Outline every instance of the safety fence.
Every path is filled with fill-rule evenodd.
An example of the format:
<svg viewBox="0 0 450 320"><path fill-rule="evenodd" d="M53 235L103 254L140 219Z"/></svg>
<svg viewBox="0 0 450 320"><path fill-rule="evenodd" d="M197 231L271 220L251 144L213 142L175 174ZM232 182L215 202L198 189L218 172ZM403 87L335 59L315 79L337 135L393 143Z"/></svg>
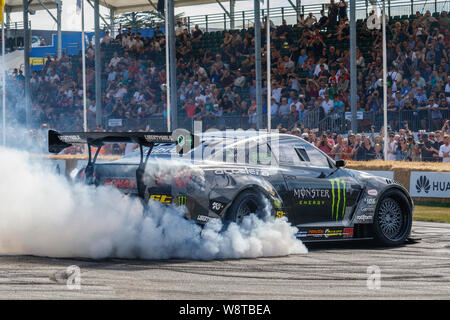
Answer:
<svg viewBox="0 0 450 320"><path fill-rule="evenodd" d="M433 1L423 0L417 1L413 0L409 1L405 0L389 0L386 2L387 12L390 17L397 16L403 16L403 19L407 19L418 11L424 13L428 10L433 13L450 10L450 2L442 0L431 0ZM324 9L327 16L326 2L317 4L300 5L297 9L293 6L287 7L280 7L270 8L269 12L271 21L276 25L281 25L282 21L286 20L287 24L296 24L300 13L305 15L312 13L318 19L320 16L320 11ZM214 14L200 15L187 17L185 23L190 31L196 23L199 27L207 31L212 30L226 30L231 29L231 17L226 12ZM255 19L254 10L247 10L245 11L236 11L234 14L234 29L246 29L252 27ZM356 19L364 19L368 17L373 7L368 0L356 1ZM267 10L261 8L261 17L266 16ZM349 8L347 8L348 13L349 15Z"/></svg>
<svg viewBox="0 0 450 320"><path fill-rule="evenodd" d="M289 115L285 116L273 115L271 119L272 128L282 127L291 130L294 126L307 128L338 133L347 133L351 128L351 112L333 112L326 117L321 107L308 112L297 121L293 121ZM450 110L443 110L435 111L428 109L417 111L408 110L396 111L388 111L387 117L388 125L392 130L398 131L398 129L407 127L414 132L421 130L431 131L441 129L443 124L446 119L450 119ZM178 117L178 127L190 130L194 130L194 121L201 121L203 130L211 128L222 129L243 129L256 128L256 116L225 116L217 117L213 115L206 115L201 118L189 118L184 116ZM125 119L110 117L105 117L104 122L104 127L109 130L144 130L165 131L167 128L167 119L163 116L156 116L147 118L135 119ZM381 109L380 111L357 111L358 132L369 132L373 129L379 131L383 125L383 113ZM267 126L267 115L263 115L262 123L265 129Z"/></svg>

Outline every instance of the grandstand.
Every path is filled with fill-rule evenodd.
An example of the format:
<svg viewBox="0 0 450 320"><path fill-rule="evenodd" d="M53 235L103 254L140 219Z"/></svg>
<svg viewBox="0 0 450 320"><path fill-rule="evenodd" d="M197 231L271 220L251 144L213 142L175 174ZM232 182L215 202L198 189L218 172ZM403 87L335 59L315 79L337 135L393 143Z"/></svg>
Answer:
<svg viewBox="0 0 450 320"><path fill-rule="evenodd" d="M272 126L288 132L316 129L320 132L346 133L350 130L349 75L349 27L346 6L335 3L336 10L326 4L314 7L302 6L301 14L288 7L271 16ZM251 128L256 126L256 97L254 59L254 32L251 14L235 14L243 20L233 22L240 29L228 30L226 19L222 30L214 30L219 26L214 18L189 17L180 21L176 29L178 126L191 129L194 121L202 121L204 128ZM433 131L441 129L450 117L450 86L449 65L450 21L446 11L421 10L404 2L392 1L387 33L388 87L388 122L392 131L401 129ZM162 27L156 27L150 36L143 36L148 30L119 30L115 37L103 32L100 51L102 64L101 79L103 114L103 130L166 130L165 65L165 41ZM31 93L33 126L38 128L44 125L56 129L82 131L83 121L81 70L81 52L74 55L63 55L60 59L48 56L42 70L34 71L31 80ZM357 21L358 131L379 131L383 123L381 73L381 31L366 24L371 14L367 7L360 7ZM23 75L18 71L9 76L7 87L8 123L25 123L25 117L22 99L24 92ZM86 51L88 94L88 126L90 130L98 130L95 119L94 47L90 44ZM262 64L265 71L266 39L262 31ZM263 114L267 114L267 106L263 104ZM438 9L438 2L432 2L434 9ZM261 27L266 28L268 24L264 20ZM263 72L263 82L267 75Z"/></svg>

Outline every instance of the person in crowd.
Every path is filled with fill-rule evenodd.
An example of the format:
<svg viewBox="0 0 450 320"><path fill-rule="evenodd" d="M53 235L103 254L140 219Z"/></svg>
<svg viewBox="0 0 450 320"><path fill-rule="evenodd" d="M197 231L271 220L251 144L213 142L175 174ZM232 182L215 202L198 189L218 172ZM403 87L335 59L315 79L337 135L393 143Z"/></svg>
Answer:
<svg viewBox="0 0 450 320"><path fill-rule="evenodd" d="M439 157L442 158L442 162L447 163L449 163L450 161L450 136L447 134L446 133L443 137L443 143L440 147L439 152Z"/></svg>

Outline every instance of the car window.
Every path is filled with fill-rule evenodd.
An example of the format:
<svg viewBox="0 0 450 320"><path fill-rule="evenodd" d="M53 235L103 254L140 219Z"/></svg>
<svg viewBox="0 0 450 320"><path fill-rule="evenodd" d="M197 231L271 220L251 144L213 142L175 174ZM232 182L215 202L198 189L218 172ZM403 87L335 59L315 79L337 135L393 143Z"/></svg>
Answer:
<svg viewBox="0 0 450 320"><path fill-rule="evenodd" d="M307 143L303 145L303 146L306 151L308 158L309 156L311 166L317 167L330 168L330 164L327 157L319 150L313 146Z"/></svg>
<svg viewBox="0 0 450 320"><path fill-rule="evenodd" d="M272 147L273 151L278 157L280 165L297 166L303 166L307 164L308 158L303 156L299 150L301 148L295 148L295 141L290 140L282 141L278 144L278 151L276 147Z"/></svg>

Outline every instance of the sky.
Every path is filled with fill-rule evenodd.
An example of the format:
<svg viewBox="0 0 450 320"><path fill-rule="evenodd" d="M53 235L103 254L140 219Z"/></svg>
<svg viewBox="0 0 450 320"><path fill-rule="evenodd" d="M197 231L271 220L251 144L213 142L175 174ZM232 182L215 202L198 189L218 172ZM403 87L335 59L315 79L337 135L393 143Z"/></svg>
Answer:
<svg viewBox="0 0 450 320"><path fill-rule="evenodd" d="M62 31L81 31L81 15L76 15L76 0L63 0L62 19ZM216 13L223 13L223 11L218 4L209 4L207 5L202 5L186 7L180 7L175 9L175 14L184 13L184 16L202 15ZM48 14L44 9L40 11L37 11L35 15L30 15L32 29L47 30L56 30L56 23ZM85 0L85 31L94 31L94 17L93 8ZM253 10L253 0L245 0L243 1L238 1L235 10L238 11ZM270 0L270 7L290 7L289 0ZM11 22L17 22L22 21L23 17L21 12L11 13ZM322 3L330 1L322 0L302 0L302 4ZM109 13L109 9L100 6L100 13L106 18ZM222 1L224 6L228 11L229 7L229 3ZM56 9L52 9L51 11L55 17L56 15ZM265 2L261 7L266 7ZM291 1L295 4L295 0ZM103 24L101 20L99 24Z"/></svg>

